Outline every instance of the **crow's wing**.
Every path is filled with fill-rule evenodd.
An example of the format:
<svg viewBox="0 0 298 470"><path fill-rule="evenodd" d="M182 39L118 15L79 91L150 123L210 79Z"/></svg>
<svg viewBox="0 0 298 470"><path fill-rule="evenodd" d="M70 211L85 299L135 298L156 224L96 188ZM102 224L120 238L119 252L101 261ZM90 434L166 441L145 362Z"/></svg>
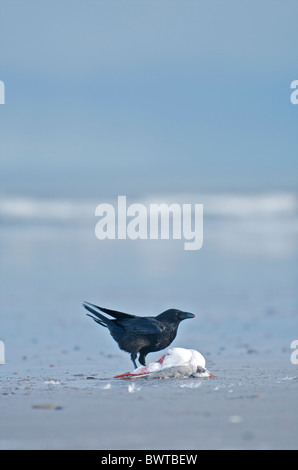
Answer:
<svg viewBox="0 0 298 470"><path fill-rule="evenodd" d="M115 323L119 326L126 330L127 332L140 335L148 335L161 334L165 329L164 325L153 317L137 317L130 319L117 319Z"/></svg>
<svg viewBox="0 0 298 470"><path fill-rule="evenodd" d="M92 307L93 309L97 309L103 312L108 314L113 317L117 319L129 319L136 318L134 317L136 316L125 313L112 310L100 307L93 304L85 301L84 304L86 304L85 309L88 306Z"/></svg>

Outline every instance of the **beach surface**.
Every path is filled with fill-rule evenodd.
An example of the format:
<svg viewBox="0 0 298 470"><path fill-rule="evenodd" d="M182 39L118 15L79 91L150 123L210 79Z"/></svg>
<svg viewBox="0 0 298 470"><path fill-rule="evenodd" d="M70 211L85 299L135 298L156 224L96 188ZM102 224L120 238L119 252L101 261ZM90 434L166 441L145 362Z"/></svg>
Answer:
<svg viewBox="0 0 298 470"><path fill-rule="evenodd" d="M75 221L72 216L79 204L68 205L60 218L55 211L44 212L41 201L30 216L21 213L27 206L18 202L11 213L21 212L15 216L5 217L0 231L1 261L1 284L0 337L5 347L5 364L0 365L0 449L298 449L298 366L293 359L295 352L290 345L298 339L297 316L297 214L292 210L255 214L249 207L247 215L206 213L204 220L204 246L196 252L185 252L182 240L97 240L95 236L94 204L90 204L90 217L82 220L80 213ZM128 354L120 350L107 331L88 318L82 304L84 300L109 308L139 315L156 315L169 308L177 308L194 313L196 317L182 323L171 347L196 349L206 357L206 367L216 378L161 380L156 379L116 380L114 376L134 369ZM147 355L147 361L157 360L164 352ZM205 203L204 198L198 196L195 200Z"/></svg>
<svg viewBox="0 0 298 470"><path fill-rule="evenodd" d="M287 358L276 360L249 356L238 359L228 359L217 357L210 361L210 367L217 377L210 379L147 379L121 380L113 379L112 375L116 370L116 363L123 362L120 358L110 357L100 361L90 360L84 363L65 364L61 357L56 364L40 366L25 364L18 368L16 364L1 366L1 414L0 443L1 449L93 449L97 450L130 449L196 449L297 449L297 400L298 374ZM100 371L101 363L105 364L105 370Z"/></svg>

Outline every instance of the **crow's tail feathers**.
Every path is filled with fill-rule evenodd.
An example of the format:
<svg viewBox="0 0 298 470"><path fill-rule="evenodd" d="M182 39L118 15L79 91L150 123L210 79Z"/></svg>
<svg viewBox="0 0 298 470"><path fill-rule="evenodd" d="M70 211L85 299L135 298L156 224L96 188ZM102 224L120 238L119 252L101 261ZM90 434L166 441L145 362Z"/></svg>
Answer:
<svg viewBox="0 0 298 470"><path fill-rule="evenodd" d="M111 323L111 320L110 320L96 310L96 306L93 306L93 304L89 304L88 302L84 302L83 305L83 307L87 310L92 313L92 315L88 314L87 315L91 317L94 321L101 325L105 327L108 327L109 323Z"/></svg>
<svg viewBox="0 0 298 470"><path fill-rule="evenodd" d="M107 319L102 314L98 312L99 310L117 319L121 320L135 318L135 316L133 315L117 311L101 307L85 301L82 305L88 310L95 314L97 317L99 314L101 319L103 317L106 321Z"/></svg>

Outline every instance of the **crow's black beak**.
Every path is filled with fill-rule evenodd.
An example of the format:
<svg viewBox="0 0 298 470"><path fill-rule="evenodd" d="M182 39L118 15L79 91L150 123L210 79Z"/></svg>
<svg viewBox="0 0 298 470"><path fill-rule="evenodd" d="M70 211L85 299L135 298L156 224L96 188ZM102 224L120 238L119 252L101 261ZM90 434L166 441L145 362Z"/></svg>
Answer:
<svg viewBox="0 0 298 470"><path fill-rule="evenodd" d="M181 321L185 319L192 318L196 317L195 316L194 314L186 312L179 312L179 317Z"/></svg>

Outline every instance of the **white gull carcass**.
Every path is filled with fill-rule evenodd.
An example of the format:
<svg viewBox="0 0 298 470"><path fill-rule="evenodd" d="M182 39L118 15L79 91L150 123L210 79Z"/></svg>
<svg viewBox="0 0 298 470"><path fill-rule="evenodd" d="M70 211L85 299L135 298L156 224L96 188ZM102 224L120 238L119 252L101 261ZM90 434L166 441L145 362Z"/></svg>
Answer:
<svg viewBox="0 0 298 470"><path fill-rule="evenodd" d="M205 368L206 362L202 354L195 350L176 347L168 350L158 361L150 363L146 366L140 366L132 372L128 372L120 375L115 376L115 378L129 379L142 377L151 378L184 378L188 377L197 378L215 377Z"/></svg>

